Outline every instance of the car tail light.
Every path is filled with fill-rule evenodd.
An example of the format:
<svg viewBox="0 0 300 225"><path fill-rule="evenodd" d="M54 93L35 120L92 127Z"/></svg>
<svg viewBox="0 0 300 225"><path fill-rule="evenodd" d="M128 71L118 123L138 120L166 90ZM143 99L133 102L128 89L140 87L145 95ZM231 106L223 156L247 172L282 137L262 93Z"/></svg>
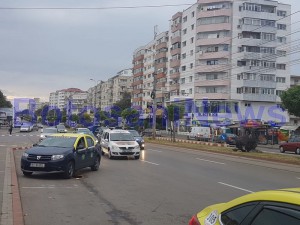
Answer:
<svg viewBox="0 0 300 225"><path fill-rule="evenodd" d="M190 225L201 225L199 221L198 220L196 215L195 215L190 219L189 224Z"/></svg>

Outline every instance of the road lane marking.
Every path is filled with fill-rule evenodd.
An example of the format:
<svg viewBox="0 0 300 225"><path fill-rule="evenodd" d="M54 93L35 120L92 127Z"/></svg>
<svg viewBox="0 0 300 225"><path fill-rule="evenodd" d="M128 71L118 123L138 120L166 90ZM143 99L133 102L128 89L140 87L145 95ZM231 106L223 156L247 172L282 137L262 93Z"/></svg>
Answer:
<svg viewBox="0 0 300 225"><path fill-rule="evenodd" d="M163 152L159 150L147 149L145 150L147 151L151 151L158 152Z"/></svg>
<svg viewBox="0 0 300 225"><path fill-rule="evenodd" d="M204 159L198 158L195 159L208 162L219 164L225 165L225 163L218 162Z"/></svg>
<svg viewBox="0 0 300 225"><path fill-rule="evenodd" d="M52 189L63 188L68 189L79 188L75 186L76 187L72 186L61 187L49 186L48 187L42 186L37 186L35 187L22 187L22 189Z"/></svg>
<svg viewBox="0 0 300 225"><path fill-rule="evenodd" d="M158 166L159 164L151 162L144 160L140 160L140 161L151 164L156 165Z"/></svg>
<svg viewBox="0 0 300 225"><path fill-rule="evenodd" d="M297 177L295 178L300 180L300 177Z"/></svg>
<svg viewBox="0 0 300 225"><path fill-rule="evenodd" d="M250 193L252 193L254 192L246 189L244 189L239 187L224 183L220 182L217 182L220 184L231 187L237 189Z"/></svg>

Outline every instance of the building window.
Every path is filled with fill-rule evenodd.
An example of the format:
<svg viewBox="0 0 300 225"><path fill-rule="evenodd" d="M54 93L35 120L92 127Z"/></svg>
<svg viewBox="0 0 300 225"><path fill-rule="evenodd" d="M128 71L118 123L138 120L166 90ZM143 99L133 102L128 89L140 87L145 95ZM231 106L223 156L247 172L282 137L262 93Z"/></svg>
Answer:
<svg viewBox="0 0 300 225"><path fill-rule="evenodd" d="M189 82L192 82L193 81L193 77L191 75L189 78Z"/></svg>
<svg viewBox="0 0 300 225"><path fill-rule="evenodd" d="M215 87L206 87L206 93L217 93L217 88Z"/></svg>
<svg viewBox="0 0 300 225"><path fill-rule="evenodd" d="M194 51L192 50L190 50L190 56L193 56Z"/></svg>
<svg viewBox="0 0 300 225"><path fill-rule="evenodd" d="M191 14L192 19L194 16L195 18L195 12L194 10Z"/></svg>
<svg viewBox="0 0 300 225"><path fill-rule="evenodd" d="M183 43L182 41L182 46L185 47L186 45L186 41L184 41Z"/></svg>
<svg viewBox="0 0 300 225"><path fill-rule="evenodd" d="M208 60L207 63L207 65L218 65L218 60Z"/></svg>
<svg viewBox="0 0 300 225"><path fill-rule="evenodd" d="M187 16L186 16L184 17L183 18L183 22L187 22Z"/></svg>
<svg viewBox="0 0 300 225"><path fill-rule="evenodd" d="M190 67L192 70L193 66L193 63L190 63Z"/></svg>
<svg viewBox="0 0 300 225"><path fill-rule="evenodd" d="M181 78L181 84L184 84L185 82L185 78Z"/></svg>
<svg viewBox="0 0 300 225"><path fill-rule="evenodd" d="M186 53L183 53L182 55L182 59L185 59L186 57Z"/></svg>
<svg viewBox="0 0 300 225"><path fill-rule="evenodd" d="M277 64L276 67L277 69L282 70L286 70L286 64Z"/></svg>
<svg viewBox="0 0 300 225"><path fill-rule="evenodd" d="M281 90L276 90L276 95L280 97L283 93L283 91Z"/></svg>
<svg viewBox="0 0 300 225"><path fill-rule="evenodd" d="M191 25L191 30L194 30L194 24Z"/></svg>
<svg viewBox="0 0 300 225"><path fill-rule="evenodd" d="M184 35L187 34L187 29L184 29L183 32Z"/></svg>
<svg viewBox="0 0 300 225"><path fill-rule="evenodd" d="M280 30L286 30L286 24L277 24L277 29Z"/></svg>
<svg viewBox="0 0 300 225"><path fill-rule="evenodd" d="M286 17L286 11L278 10L277 12L277 16Z"/></svg>
<svg viewBox="0 0 300 225"><path fill-rule="evenodd" d="M286 83L286 78L284 77L276 77L276 82L279 83Z"/></svg>
<svg viewBox="0 0 300 225"><path fill-rule="evenodd" d="M277 37L277 42L282 43L286 43L286 37Z"/></svg>
<svg viewBox="0 0 300 225"><path fill-rule="evenodd" d="M216 74L206 74L206 80L214 80L218 79L218 75Z"/></svg>
<svg viewBox="0 0 300 225"><path fill-rule="evenodd" d="M192 94L192 88L189 89L189 94Z"/></svg>
<svg viewBox="0 0 300 225"><path fill-rule="evenodd" d="M182 71L186 71L186 66L183 66L181 67Z"/></svg>
<svg viewBox="0 0 300 225"><path fill-rule="evenodd" d="M194 38L193 36L190 40L191 43L194 43Z"/></svg>

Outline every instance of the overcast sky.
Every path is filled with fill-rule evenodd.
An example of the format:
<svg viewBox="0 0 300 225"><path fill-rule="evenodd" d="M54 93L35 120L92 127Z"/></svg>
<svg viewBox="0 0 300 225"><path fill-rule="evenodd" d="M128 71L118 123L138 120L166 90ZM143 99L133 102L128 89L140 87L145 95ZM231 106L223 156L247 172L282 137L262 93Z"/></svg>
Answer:
<svg viewBox="0 0 300 225"><path fill-rule="evenodd" d="M74 87L86 90L95 84L90 78L97 80L106 80L115 75L120 70L132 67L132 54L135 49L153 40L154 26L158 24L158 31L162 32L168 29L170 18L177 12L186 9L187 5L173 7L118 9L83 9L79 10L65 9L19 9L23 7L52 8L98 8L141 6L175 5L196 3L196 0L93 0L87 1L69 0L1 0L0 5L0 90L8 97L40 97L48 101L49 93L57 90ZM300 0L281 0L280 2L292 4L292 12L300 11ZM300 21L300 13L296 13L292 18L292 22ZM293 30L300 29L299 23L294 25ZM295 73L298 68L294 67L291 73ZM300 38L298 32L293 38ZM3 9L7 7L17 9Z"/></svg>

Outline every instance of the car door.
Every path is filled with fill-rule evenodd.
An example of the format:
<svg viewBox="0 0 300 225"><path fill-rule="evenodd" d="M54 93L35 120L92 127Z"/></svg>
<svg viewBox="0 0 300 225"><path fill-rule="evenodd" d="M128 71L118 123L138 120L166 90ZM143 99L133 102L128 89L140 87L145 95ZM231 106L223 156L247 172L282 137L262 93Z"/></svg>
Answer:
<svg viewBox="0 0 300 225"><path fill-rule="evenodd" d="M87 149L86 142L84 138L85 137L80 137L77 141L75 149L75 168L78 169L85 167L86 163Z"/></svg>
<svg viewBox="0 0 300 225"><path fill-rule="evenodd" d="M87 147L86 158L86 162L85 166L87 167L93 165L95 161L96 156L97 158L96 146L95 148L95 143L92 137L86 136Z"/></svg>
<svg viewBox="0 0 300 225"><path fill-rule="evenodd" d="M108 132L104 132L102 137L101 140L101 144L102 150L106 153L108 153L108 142L109 134Z"/></svg>

